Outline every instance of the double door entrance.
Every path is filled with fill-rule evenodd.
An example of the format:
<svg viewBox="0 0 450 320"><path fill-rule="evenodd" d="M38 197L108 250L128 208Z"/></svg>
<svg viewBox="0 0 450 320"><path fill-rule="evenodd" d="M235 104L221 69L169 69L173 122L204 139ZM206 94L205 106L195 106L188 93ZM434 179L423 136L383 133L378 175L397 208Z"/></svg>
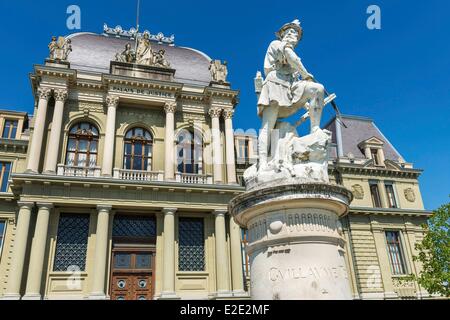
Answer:
<svg viewBox="0 0 450 320"><path fill-rule="evenodd" d="M110 290L112 300L151 300L154 293L154 276L155 254L155 249L150 247L146 248L138 247L121 246L113 248L112 256Z"/></svg>

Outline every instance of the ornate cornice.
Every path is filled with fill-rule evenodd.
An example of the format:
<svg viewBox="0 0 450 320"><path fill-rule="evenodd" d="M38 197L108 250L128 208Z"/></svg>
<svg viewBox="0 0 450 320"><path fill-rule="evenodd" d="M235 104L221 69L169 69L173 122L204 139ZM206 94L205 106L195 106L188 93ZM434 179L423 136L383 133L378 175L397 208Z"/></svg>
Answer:
<svg viewBox="0 0 450 320"><path fill-rule="evenodd" d="M140 88L145 88L163 90L180 92L183 86L183 84L175 82L167 81L162 81L143 79L114 75L104 74L102 77L103 84L106 86L111 84L132 86Z"/></svg>
<svg viewBox="0 0 450 320"><path fill-rule="evenodd" d="M334 169L342 174L353 174L371 176L381 176L390 177L409 178L416 179L419 177L423 170L417 169L408 169L404 168L401 170L395 170L384 167L372 167L353 165L345 165L333 163L329 165L329 172L333 172Z"/></svg>

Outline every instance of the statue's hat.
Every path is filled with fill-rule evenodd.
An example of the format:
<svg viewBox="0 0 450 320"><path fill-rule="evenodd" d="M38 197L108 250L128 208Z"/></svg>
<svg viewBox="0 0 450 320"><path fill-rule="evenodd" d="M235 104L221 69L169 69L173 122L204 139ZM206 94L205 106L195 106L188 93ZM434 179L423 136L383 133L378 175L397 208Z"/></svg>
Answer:
<svg viewBox="0 0 450 320"><path fill-rule="evenodd" d="M291 28L296 29L299 35L299 39L301 38L303 30L298 19L296 19L291 22L285 24L275 33L278 39L282 39L283 34L287 29Z"/></svg>

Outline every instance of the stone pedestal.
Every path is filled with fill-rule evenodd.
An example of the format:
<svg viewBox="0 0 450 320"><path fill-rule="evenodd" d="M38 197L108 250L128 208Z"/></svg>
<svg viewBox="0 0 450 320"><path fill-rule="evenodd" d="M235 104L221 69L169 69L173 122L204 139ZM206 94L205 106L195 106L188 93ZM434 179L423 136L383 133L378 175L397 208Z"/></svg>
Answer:
<svg viewBox="0 0 450 320"><path fill-rule="evenodd" d="M345 242L342 236L342 227L338 219L347 213L352 196L350 191L340 186L321 183L294 183L290 181L285 184L267 184L235 197L230 203L229 210L237 223L248 229L249 234L248 253L250 257L251 290L250 291L252 299L286 300L297 299L352 299L348 272L345 263Z"/></svg>

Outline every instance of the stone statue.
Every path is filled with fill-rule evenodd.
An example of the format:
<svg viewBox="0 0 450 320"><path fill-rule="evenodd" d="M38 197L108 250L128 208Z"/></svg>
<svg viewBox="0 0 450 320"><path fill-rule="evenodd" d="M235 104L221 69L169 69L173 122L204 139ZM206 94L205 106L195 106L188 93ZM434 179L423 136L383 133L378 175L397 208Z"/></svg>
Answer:
<svg viewBox="0 0 450 320"><path fill-rule="evenodd" d="M153 52L153 65L159 67L170 67L170 63L166 60L165 55L165 50L163 49L161 49L157 52Z"/></svg>
<svg viewBox="0 0 450 320"><path fill-rule="evenodd" d="M72 50L71 40L70 39L66 39L63 37L58 37L58 39L54 36L53 35L51 41L48 46L49 50L49 59L52 60L67 61L69 55Z"/></svg>
<svg viewBox="0 0 450 320"><path fill-rule="evenodd" d="M152 65L153 59L153 53L151 49L151 46L149 36L150 36L148 32L144 32L142 37L137 40L136 58L136 62L137 64L146 65Z"/></svg>
<svg viewBox="0 0 450 320"><path fill-rule="evenodd" d="M125 50L122 52L121 53L117 53L115 57L116 61L120 62L133 63L135 60L135 53L131 48L131 44L129 43L128 42L125 46Z"/></svg>
<svg viewBox="0 0 450 320"><path fill-rule="evenodd" d="M276 34L278 39L271 42L266 54L264 64L265 80L258 101L258 114L262 119L262 126L259 138L259 154L261 167L267 163L269 147L270 149L269 135L272 129L274 129L277 119L282 118L289 117L301 108L304 108L309 102L309 115L311 123L311 133L319 129L321 115L324 104L324 87L320 84L313 82L313 77L305 68L294 50L300 40L301 40L303 31L298 20L294 20L293 22L285 24ZM301 81L298 76L302 77Z"/></svg>
<svg viewBox="0 0 450 320"><path fill-rule="evenodd" d="M115 54L115 61L120 62L130 63L134 63L147 66L151 66L169 68L170 64L165 57L165 50L161 49L158 51L153 51L151 47L150 39L150 35L148 32L144 32L142 37L137 39L137 46L136 51L133 50L131 44L127 43L125 46L125 50Z"/></svg>
<svg viewBox="0 0 450 320"><path fill-rule="evenodd" d="M244 174L244 178L249 186L255 186L263 182L292 179L302 183L313 182L329 183L327 168L328 164L328 148L331 141L331 132L319 128L323 106L335 98L334 94L325 99L325 90L322 85L314 82L314 77L308 72L295 52L294 49L302 37L303 31L298 20L283 25L276 35L278 39L271 42L267 50L264 62L265 80L258 71L255 81L255 90L258 94L258 114L262 119L262 125L258 140L258 150L259 158L258 165L250 167ZM303 137L298 137L296 127L304 122L309 117L311 123L310 134ZM294 125L279 120L295 115L301 109L307 110Z"/></svg>
<svg viewBox="0 0 450 320"><path fill-rule="evenodd" d="M220 60L212 60L209 67L213 81L220 83L227 83L226 78L228 73L227 66L227 62L225 61L224 60L223 65Z"/></svg>

